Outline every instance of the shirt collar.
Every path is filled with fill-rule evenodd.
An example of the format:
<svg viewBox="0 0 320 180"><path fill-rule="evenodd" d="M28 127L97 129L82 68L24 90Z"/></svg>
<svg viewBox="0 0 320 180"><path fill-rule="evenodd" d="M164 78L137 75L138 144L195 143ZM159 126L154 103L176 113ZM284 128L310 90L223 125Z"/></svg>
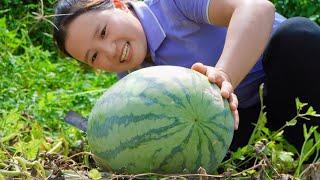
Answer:
<svg viewBox="0 0 320 180"><path fill-rule="evenodd" d="M146 35L147 40L150 50L154 53L159 47L166 36L165 32L159 22L156 16L155 15L147 5L146 3L139 1L135 2L130 2L135 12L138 17Z"/></svg>

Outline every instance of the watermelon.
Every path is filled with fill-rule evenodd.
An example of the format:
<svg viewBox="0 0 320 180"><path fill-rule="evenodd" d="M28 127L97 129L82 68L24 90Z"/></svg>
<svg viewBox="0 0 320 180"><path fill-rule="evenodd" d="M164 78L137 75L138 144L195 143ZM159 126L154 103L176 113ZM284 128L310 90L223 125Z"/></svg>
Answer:
<svg viewBox="0 0 320 180"><path fill-rule="evenodd" d="M107 90L98 100L93 108L89 118L87 134L88 141L97 163L105 169L113 172L138 173L152 172L159 173L195 173L200 166L204 168L209 172L213 172L225 156L231 142L233 135L234 120L227 100L221 97L220 89L216 85L209 83L207 77L193 70L181 67L171 66L154 66L135 71L120 80Z"/></svg>

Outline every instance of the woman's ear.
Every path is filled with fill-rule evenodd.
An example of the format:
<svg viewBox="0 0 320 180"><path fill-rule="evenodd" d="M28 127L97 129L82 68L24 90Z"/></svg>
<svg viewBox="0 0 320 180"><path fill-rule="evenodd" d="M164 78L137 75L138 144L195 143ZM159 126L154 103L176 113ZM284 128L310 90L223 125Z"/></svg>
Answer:
<svg viewBox="0 0 320 180"><path fill-rule="evenodd" d="M126 11L130 11L129 10L126 4L120 0L113 0L113 2L116 8L119 9Z"/></svg>

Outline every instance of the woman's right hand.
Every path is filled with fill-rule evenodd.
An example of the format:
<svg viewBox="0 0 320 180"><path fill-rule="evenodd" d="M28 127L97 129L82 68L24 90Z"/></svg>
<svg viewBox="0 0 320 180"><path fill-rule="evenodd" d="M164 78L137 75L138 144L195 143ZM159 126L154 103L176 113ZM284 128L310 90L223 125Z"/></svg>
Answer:
<svg viewBox="0 0 320 180"><path fill-rule="evenodd" d="M231 80L227 73L222 69L204 65L201 63L196 63L190 68L205 75L206 75L211 83L215 83L221 90L221 93L222 97L228 99L231 111L232 111L235 120L234 125L235 130L239 129L238 128L239 122L239 116L237 108L238 108L238 101L237 96L232 92L234 91L233 87L231 83Z"/></svg>

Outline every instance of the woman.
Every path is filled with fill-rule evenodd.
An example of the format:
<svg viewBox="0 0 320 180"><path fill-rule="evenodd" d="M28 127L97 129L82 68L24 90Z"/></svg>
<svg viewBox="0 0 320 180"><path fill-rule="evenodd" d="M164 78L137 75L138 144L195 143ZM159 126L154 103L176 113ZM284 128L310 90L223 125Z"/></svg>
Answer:
<svg viewBox="0 0 320 180"><path fill-rule="evenodd" d="M315 76L320 66L320 28L314 23L305 18L292 18L287 20L276 12L274 6L268 0L241 0L237 1L229 0L160 0L132 1L124 2L117 0L60 0L56 8L55 26L54 37L60 49L66 54L95 68L118 73L119 78L136 69L154 65L175 65L191 68L208 76L209 80L220 87L222 96L228 99L235 118L235 126L237 130L240 115L241 123L238 131L236 132L232 147L235 148L246 143L251 133L259 112L258 88L261 83L266 83L265 105L270 128L275 129L279 128L295 115L295 98L299 97L305 102L309 102L315 109L319 109L320 95L320 86ZM286 131L286 137L290 143L300 146L303 141L302 128L297 126ZM299 136L297 132L302 132Z"/></svg>

